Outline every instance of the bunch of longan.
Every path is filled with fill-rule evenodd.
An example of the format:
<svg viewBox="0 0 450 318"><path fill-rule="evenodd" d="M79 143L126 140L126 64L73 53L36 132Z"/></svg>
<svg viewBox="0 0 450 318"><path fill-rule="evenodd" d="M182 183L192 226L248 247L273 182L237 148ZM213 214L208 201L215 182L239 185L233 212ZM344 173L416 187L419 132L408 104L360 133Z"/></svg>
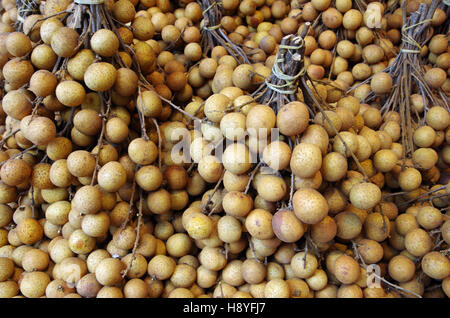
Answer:
<svg viewBox="0 0 450 318"><path fill-rule="evenodd" d="M104 4L87 6L67 0L46 0L38 13L29 15L18 25L16 1L2 0L0 31L1 104L0 113L0 297L99 298L188 298L199 297L244 298L327 298L450 297L450 221L448 217L450 146L448 23L444 7L433 1L408 0L392 7L385 1L372 1L361 11L361 4L347 0L224 0L207 10L221 10L220 25L207 27L201 3L191 0L107 0ZM308 30L301 41L305 88L296 83L295 102L282 98L262 104L257 94L273 76L280 58L280 44L285 36L297 36ZM426 37L418 52L405 53L402 26L416 11L429 5L436 9L421 32L413 36ZM403 54L415 54L427 89L412 83L399 102L392 102L407 75L393 72ZM221 32L247 56L237 60L227 46L205 47L202 38L209 29ZM369 279L375 267L375 286Z"/></svg>

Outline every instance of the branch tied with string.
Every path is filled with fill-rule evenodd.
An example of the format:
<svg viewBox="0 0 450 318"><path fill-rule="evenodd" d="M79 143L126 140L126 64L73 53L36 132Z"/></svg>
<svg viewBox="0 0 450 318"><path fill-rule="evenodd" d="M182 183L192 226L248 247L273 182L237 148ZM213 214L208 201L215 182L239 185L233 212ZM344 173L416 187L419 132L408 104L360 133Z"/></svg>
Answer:
<svg viewBox="0 0 450 318"><path fill-rule="evenodd" d="M304 65L304 37L308 29L304 27L302 34L299 36L288 35L283 38L280 44L272 70L270 75L252 95L255 101L261 104L268 105L277 111L285 104L297 100L298 85L298 81L306 72Z"/></svg>
<svg viewBox="0 0 450 318"><path fill-rule="evenodd" d="M231 56L233 56L238 63L244 62L242 63L250 64L250 62L242 47L236 44L231 41L221 25L222 11L222 4L220 1L210 0L197 0L202 10L203 18L201 30L202 38L201 44L203 49L203 52L206 56L215 46L223 46Z"/></svg>

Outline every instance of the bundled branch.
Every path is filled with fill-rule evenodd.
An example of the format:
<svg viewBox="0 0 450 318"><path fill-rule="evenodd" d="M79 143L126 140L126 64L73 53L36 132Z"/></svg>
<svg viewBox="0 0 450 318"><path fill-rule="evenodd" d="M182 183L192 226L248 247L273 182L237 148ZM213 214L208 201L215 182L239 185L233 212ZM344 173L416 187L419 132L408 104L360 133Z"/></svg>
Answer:
<svg viewBox="0 0 450 318"><path fill-rule="evenodd" d="M404 156L408 157L414 152L413 135L412 126L423 124L429 106L440 105L449 110L449 99L441 88L433 89L425 80L424 75L426 72L424 62L420 56L421 50L430 39L432 35L429 31L429 27L434 13L440 2L439 0L435 0L429 5L422 3L417 11L413 12L408 18L406 11L406 3L402 4L403 19L402 36L400 50L394 61L384 71L392 76L393 82L393 87L391 92L387 97L380 110L384 119L389 115L391 111L396 111L400 114L402 135L401 137L404 148ZM409 96L416 92L421 95L425 106L423 114L419 114L416 110L412 108ZM373 91L365 98L365 102L369 102L374 100L378 97ZM367 79L356 86L350 88L348 92L363 84L369 83L373 76Z"/></svg>
<svg viewBox="0 0 450 318"><path fill-rule="evenodd" d="M308 28L304 28L302 34L299 36L288 35L283 38L280 44L278 52L270 75L252 95L255 101L261 104L268 105L277 111L285 104L297 100L298 84L299 78L305 74L304 59L304 38Z"/></svg>
<svg viewBox="0 0 450 318"><path fill-rule="evenodd" d="M204 54L208 54L215 46L223 46L231 56L232 56L239 62L250 64L250 62L242 47L232 42L228 37L221 25L222 11L222 3L218 0L198 0L198 2L203 11L203 15L202 38L201 42Z"/></svg>
<svg viewBox="0 0 450 318"><path fill-rule="evenodd" d="M39 8L39 3L34 0L16 0L17 16L17 20L15 26L16 30L22 30L23 28L23 24L26 18L31 15L40 13Z"/></svg>

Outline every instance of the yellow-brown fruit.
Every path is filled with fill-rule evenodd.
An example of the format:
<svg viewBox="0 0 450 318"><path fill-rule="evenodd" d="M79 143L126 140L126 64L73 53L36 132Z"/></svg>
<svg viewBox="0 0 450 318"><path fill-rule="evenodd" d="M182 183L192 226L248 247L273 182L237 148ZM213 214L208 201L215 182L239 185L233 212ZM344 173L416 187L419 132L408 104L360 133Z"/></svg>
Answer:
<svg viewBox="0 0 450 318"><path fill-rule="evenodd" d="M381 191L379 187L372 183L363 182L365 183L360 183L353 186L350 191L349 197L352 204L356 207L360 209L365 210L371 209L381 201Z"/></svg>
<svg viewBox="0 0 450 318"><path fill-rule="evenodd" d="M131 22L134 17L136 13L135 7L134 7L133 3L127 0L120 0L116 2L115 2L113 6L112 7L112 12L115 19L122 23L126 23Z"/></svg>
<svg viewBox="0 0 450 318"><path fill-rule="evenodd" d="M43 97L53 94L56 88L57 84L57 77L50 72L46 70L39 70L34 73L30 79L29 88L36 96Z"/></svg>
<svg viewBox="0 0 450 318"><path fill-rule="evenodd" d="M55 93L58 100L60 102L64 105L69 107L73 107L78 106L82 104L85 98L86 94L84 87L79 83L75 81L68 80L61 82L57 85Z"/></svg>
<svg viewBox="0 0 450 318"><path fill-rule="evenodd" d="M272 227L275 234L281 241L289 243L298 241L303 235L305 230L302 223L295 215L292 211L286 210L280 210L274 214L272 220Z"/></svg>
<svg viewBox="0 0 450 318"><path fill-rule="evenodd" d="M293 150L290 162L290 167L292 171L295 175L303 178L307 178L311 177L319 170L322 165L322 155L321 151L319 147L315 145L306 143L299 143Z"/></svg>
<svg viewBox="0 0 450 318"><path fill-rule="evenodd" d="M281 133L287 136L293 136L297 135L301 133L307 128L309 120L309 114L308 109L304 103L298 102L291 102L281 107L277 114L276 124Z"/></svg>
<svg viewBox="0 0 450 318"><path fill-rule="evenodd" d="M32 105L27 95L23 90L11 90L7 94L3 96L2 103L2 107L5 113L9 116L15 119L20 120L31 113L32 109Z"/></svg>
<svg viewBox="0 0 450 318"><path fill-rule="evenodd" d="M370 84L372 90L376 95L386 94L390 92L392 87L392 78L388 73L382 72L377 72L372 78Z"/></svg>
<svg viewBox="0 0 450 318"><path fill-rule="evenodd" d="M18 237L22 243L29 245L33 244L37 242L42 239L43 235L43 228L41 224L36 220L31 218L28 218L23 220L17 225L16 229Z"/></svg>
<svg viewBox="0 0 450 318"><path fill-rule="evenodd" d="M54 139L56 134L56 127L53 121L47 117L39 116L34 116L30 115L25 117L21 120L20 127L24 137L33 143L39 146L42 145L46 145Z"/></svg>
<svg viewBox="0 0 450 318"><path fill-rule="evenodd" d="M113 88L119 95L127 97L132 95L136 92L138 84L138 79L137 74L133 71L127 68L118 68L117 73L116 80Z"/></svg>
<svg viewBox="0 0 450 318"><path fill-rule="evenodd" d="M139 95L137 99L137 107L142 113L145 117L156 117L160 115L162 111L162 104L161 100L154 92L147 90L145 91L144 91L140 94Z"/></svg>
<svg viewBox="0 0 450 318"><path fill-rule="evenodd" d="M320 222L327 216L329 208L327 202L323 196L317 191L313 189L303 188L305 189L300 189L295 192L293 198L293 206L295 215L304 223L309 224L315 224Z"/></svg>
<svg viewBox="0 0 450 318"><path fill-rule="evenodd" d="M7 83L11 85L13 89L17 89L21 87L28 82L34 72L32 64L26 59L15 58L8 61L3 67L2 72L3 76Z"/></svg>
<svg viewBox="0 0 450 318"><path fill-rule="evenodd" d="M0 171L1 180L6 184L10 186L16 186L21 184L25 182L29 179L32 170L29 165L25 160L19 159L10 159L3 164Z"/></svg>
<svg viewBox="0 0 450 318"><path fill-rule="evenodd" d="M116 80L117 74L116 68L112 64L104 62L97 62L99 63L94 63L89 66L86 70L84 74L84 81L87 87L93 91L102 92L110 89L114 84Z"/></svg>
<svg viewBox="0 0 450 318"><path fill-rule="evenodd" d="M12 56L19 57L23 56L30 52L32 47L30 39L23 33L21 32L10 32L6 38L5 45L7 50Z"/></svg>
<svg viewBox="0 0 450 318"><path fill-rule="evenodd" d="M51 37L51 46L53 50L58 56L63 57L71 57L76 53L76 49L78 45L79 37L78 33L73 29L66 27L61 27L54 32Z"/></svg>
<svg viewBox="0 0 450 318"><path fill-rule="evenodd" d="M105 29L100 29L93 34L90 40L90 45L92 50L98 54L105 57L110 57L114 55L117 51L119 47L119 41L116 35L111 30Z"/></svg>

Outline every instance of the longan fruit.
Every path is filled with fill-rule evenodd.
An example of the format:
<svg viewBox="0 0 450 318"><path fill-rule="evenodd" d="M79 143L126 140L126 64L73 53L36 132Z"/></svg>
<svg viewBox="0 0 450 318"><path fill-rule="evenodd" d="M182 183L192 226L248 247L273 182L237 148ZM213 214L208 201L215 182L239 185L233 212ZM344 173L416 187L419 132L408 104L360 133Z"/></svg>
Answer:
<svg viewBox="0 0 450 318"><path fill-rule="evenodd" d="M245 282L242 276L242 272L241 268L242 268L243 261L239 260L231 260L226 266L223 270L222 273L222 277L225 283L229 284L232 286L237 287L243 285Z"/></svg>
<svg viewBox="0 0 450 318"><path fill-rule="evenodd" d="M68 216L71 209L71 205L70 202L66 201L58 201L53 203L48 206L45 212L46 219L50 222L56 225L63 225L68 222Z"/></svg>
<svg viewBox="0 0 450 318"><path fill-rule="evenodd" d="M197 214L192 216L187 222L185 227L187 232L188 232L189 236L195 240L199 240L207 238L210 236L213 228L212 220L206 215L201 213L197 213Z"/></svg>
<svg viewBox="0 0 450 318"><path fill-rule="evenodd" d="M54 279L48 284L46 288L45 295L48 298L62 298L69 294L75 292L75 288L72 287L62 279Z"/></svg>
<svg viewBox="0 0 450 318"><path fill-rule="evenodd" d="M277 114L276 123L277 127L281 133L287 136L292 136L297 135L303 132L307 128L309 120L309 113L307 108L305 104L300 102L291 102L281 107Z"/></svg>
<svg viewBox="0 0 450 318"><path fill-rule="evenodd" d="M98 212L101 208L102 202L102 194L98 187L90 186L89 184L78 189L75 194L72 200L72 206L79 212L83 214L94 214Z"/></svg>
<svg viewBox="0 0 450 318"><path fill-rule="evenodd" d="M124 250L128 250L132 248L136 239L136 233L135 229L131 226L126 226L124 229L120 228L115 231L113 235L113 241L115 246L119 248Z"/></svg>
<svg viewBox="0 0 450 318"><path fill-rule="evenodd" d="M351 203L356 207L360 209L366 210L371 209L377 205L381 200L381 191L379 187L372 183L364 182L355 185L351 188L349 196Z"/></svg>
<svg viewBox="0 0 450 318"><path fill-rule="evenodd" d="M120 143L125 140L128 136L129 132L129 129L127 125L122 119L117 117L113 117L113 118L108 119L105 126L105 136L108 141L112 143Z"/></svg>
<svg viewBox="0 0 450 318"><path fill-rule="evenodd" d="M363 298L363 292L361 288L357 285L355 284L345 285L347 284L342 284L337 291L337 298Z"/></svg>
<svg viewBox="0 0 450 318"><path fill-rule="evenodd" d="M285 210L279 210L273 215L272 220L272 227L275 234L281 241L289 243L298 241L303 235L305 231L302 223L296 216L293 211Z"/></svg>
<svg viewBox="0 0 450 318"><path fill-rule="evenodd" d="M126 171L120 163L116 161L111 161L102 166L98 172L98 176L97 177L99 186L104 190L108 192L115 192L119 190L126 182Z"/></svg>
<svg viewBox="0 0 450 318"><path fill-rule="evenodd" d="M336 236L337 232L337 225L333 218L327 215L319 222L311 226L310 229L311 238L315 241L322 243L330 242Z"/></svg>
<svg viewBox="0 0 450 318"><path fill-rule="evenodd" d="M87 268L90 273L94 273L97 266L103 259L111 257L111 256L108 251L107 251L103 249L97 249L95 250L89 254L86 260Z"/></svg>
<svg viewBox="0 0 450 318"><path fill-rule="evenodd" d="M147 270L150 277L154 277L159 280L164 280L170 278L175 270L176 264L173 258L163 255L156 255L149 261Z"/></svg>
<svg viewBox="0 0 450 318"><path fill-rule="evenodd" d="M414 131L413 138L414 142L418 147L425 148L432 146L436 138L436 133L434 129L429 126L423 126L418 128Z"/></svg>
<svg viewBox="0 0 450 318"><path fill-rule="evenodd" d="M359 241L358 242L358 250L361 256L364 260L366 264L373 264L377 263L383 258L384 252L383 247L377 242L373 240L367 239L363 239Z"/></svg>
<svg viewBox="0 0 450 318"><path fill-rule="evenodd" d="M388 267L389 275L398 282L403 283L411 280L415 273L415 264L408 258L402 255L397 255L392 258L389 262Z"/></svg>
<svg viewBox="0 0 450 318"><path fill-rule="evenodd" d="M269 280L265 286L264 291L264 297L267 298L289 298L290 296L290 289L288 284L285 280L277 278L275 279Z"/></svg>
<svg viewBox="0 0 450 318"><path fill-rule="evenodd" d="M116 2L115 2L111 9L113 15L115 19L122 23L127 23L132 21L135 16L136 13L135 8L132 2L127 0L120 0Z"/></svg>
<svg viewBox="0 0 450 318"><path fill-rule="evenodd" d="M287 191L287 187L286 183L284 179L275 175L266 174L268 175L263 174L259 176L258 180L256 183L256 189L260 197L265 200L271 202L277 202L285 196Z"/></svg>
<svg viewBox="0 0 450 318"><path fill-rule="evenodd" d="M8 205L4 204L0 204L0 227L4 227L8 225L13 219L13 211Z"/></svg>
<svg viewBox="0 0 450 318"><path fill-rule="evenodd" d="M359 217L355 214L351 212L345 211L336 215L335 220L337 227L337 231L336 236L342 239L346 239L347 240L352 239L356 237L361 233L362 227L362 223Z"/></svg>
<svg viewBox="0 0 450 318"><path fill-rule="evenodd" d="M246 145L241 143L233 143L226 147L225 151L223 152L222 159L222 163L224 168L232 173L237 174L242 174L246 172L250 169L251 165L251 156L249 151Z"/></svg>
<svg viewBox="0 0 450 318"><path fill-rule="evenodd" d="M290 147L286 143L279 141L274 141L265 147L263 151L263 159L266 164L271 168L275 170L282 170L289 166L291 157L291 151Z"/></svg>
<svg viewBox="0 0 450 318"><path fill-rule="evenodd" d="M34 272L28 272L24 273L23 277L20 282L20 291L25 297L30 298L38 298L44 295L48 284L50 283L50 278L48 274L40 271L36 271Z"/></svg>
<svg viewBox="0 0 450 318"><path fill-rule="evenodd" d="M32 171L30 166L25 160L21 159L10 159L3 164L0 171L0 176L2 181L6 184L10 186L16 186L23 183L27 181L30 176Z"/></svg>
<svg viewBox="0 0 450 318"><path fill-rule="evenodd" d="M168 254L174 257L180 257L184 256L188 254L192 247L192 242L190 237L184 233L177 233L169 237L169 238L166 242L166 246Z"/></svg>
<svg viewBox="0 0 450 318"><path fill-rule="evenodd" d="M155 238L152 234L148 233L144 233L140 238L136 249L136 253L142 254L145 257L150 257L154 255L158 252L158 239Z"/></svg>
<svg viewBox="0 0 450 318"><path fill-rule="evenodd" d="M436 251L432 251L434 252L430 252L423 256L421 263L421 267L424 273L430 277L437 280L442 280L450 275L450 263L449 258Z"/></svg>
<svg viewBox="0 0 450 318"><path fill-rule="evenodd" d="M121 275L122 271L126 269L126 265L120 260L115 258L105 258L99 263L95 269L95 276L98 282L104 286L113 286L121 282L123 279Z"/></svg>
<svg viewBox="0 0 450 318"><path fill-rule="evenodd" d="M291 278L286 280L287 283L289 287L290 295L291 298L308 298L309 295L311 291L308 285L304 280L297 278Z"/></svg>
<svg viewBox="0 0 450 318"><path fill-rule="evenodd" d="M104 212L100 212L96 214L88 214L84 216L81 222L81 229L88 235L92 237L102 237L107 234L109 227L110 223L110 219L108 215Z"/></svg>
<svg viewBox="0 0 450 318"><path fill-rule="evenodd" d="M315 292L315 297L318 298L337 298L338 287L336 285L328 284L321 290Z"/></svg>
<svg viewBox="0 0 450 318"><path fill-rule="evenodd" d="M312 276L318 267L318 263L317 259L313 254L307 253L305 258L305 252L297 252L292 258L290 264L294 273L297 277L302 279L306 279Z"/></svg>
<svg viewBox="0 0 450 318"><path fill-rule="evenodd" d="M47 117L41 116L36 116L28 115L21 120L20 124L20 128L23 136L31 142L39 146L46 145L54 139L56 134L56 127L53 121Z"/></svg>
<svg viewBox="0 0 450 318"><path fill-rule="evenodd" d="M420 207L416 217L418 224L423 228L427 230L431 230L436 228L440 226L441 225L443 221L443 217L441 212L437 209L431 206L423 206L421 207Z"/></svg>
<svg viewBox="0 0 450 318"><path fill-rule="evenodd" d="M224 209L227 214L236 217L245 217L253 208L253 200L249 195L239 191L229 191L223 198L222 204Z"/></svg>
<svg viewBox="0 0 450 318"><path fill-rule="evenodd" d="M191 266L184 264L178 264L180 265L176 265L170 279L171 283L176 287L187 288L192 286L196 279L196 269L195 269Z"/></svg>
<svg viewBox="0 0 450 318"><path fill-rule="evenodd" d="M412 155L412 159L416 167L422 170L428 170L434 167L436 163L437 163L439 158L437 153L434 149L430 148L420 148L416 150L415 150Z"/></svg>
<svg viewBox="0 0 450 318"><path fill-rule="evenodd" d="M295 175L300 177L307 178L311 177L321 168L322 164L322 154L320 148L316 145L303 142L294 147L291 158L290 163L290 167L292 171Z"/></svg>
<svg viewBox="0 0 450 318"><path fill-rule="evenodd" d="M203 266L199 266L197 269L197 279L196 283L201 287L204 288L209 288L213 286L216 283L217 279L217 272L207 269ZM222 272L225 273L222 275L226 276L226 272ZM241 275L240 271L238 275ZM224 271L226 270L225 268Z"/></svg>
<svg viewBox="0 0 450 318"><path fill-rule="evenodd" d="M261 209L253 209L247 216L245 222L245 226L249 233L254 237L260 239L269 239L274 236L274 232L272 226L272 217L273 217L271 213L265 210Z"/></svg>
<svg viewBox="0 0 450 318"><path fill-rule="evenodd" d="M95 277L95 273L89 273L81 278L77 283L76 286L76 290L79 295L84 298L95 298L100 290L102 289L102 285L97 281Z"/></svg>
<svg viewBox="0 0 450 318"><path fill-rule="evenodd" d="M56 54L61 57L69 57L73 56L76 52L75 50L78 44L79 38L79 34L73 29L66 27L60 27L55 30L51 36L51 47Z"/></svg>
<svg viewBox="0 0 450 318"><path fill-rule="evenodd" d="M201 265L208 269L213 271L217 271L221 270L226 266L227 262L224 251L222 248L216 247L211 247L205 246L201 251L198 256Z"/></svg>
<svg viewBox="0 0 450 318"><path fill-rule="evenodd" d="M168 212L171 208L171 198L170 194L167 190L163 189L159 189L159 190L149 193L148 197L147 198L147 204L150 211L155 214L163 214Z"/></svg>
<svg viewBox="0 0 450 318"><path fill-rule="evenodd" d="M328 280L327 274L324 270L320 269L317 269L314 273L313 275L306 279L306 282L311 289L315 291L317 291L321 290L327 286Z"/></svg>
<svg viewBox="0 0 450 318"><path fill-rule="evenodd" d="M413 279L409 281L404 283L400 283L399 286L409 291L409 292L413 292L418 295L422 296L424 292L424 284L417 279L419 278L413 278ZM410 294L406 294L405 297L410 298L417 298L417 296Z"/></svg>
<svg viewBox="0 0 450 318"><path fill-rule="evenodd" d="M450 115L447 110L440 106L434 106L430 108L429 109L426 115L426 123L432 128L437 131L439 130L443 130L447 128L450 122Z"/></svg>
<svg viewBox="0 0 450 318"><path fill-rule="evenodd" d="M85 260L77 257L69 257L62 260L60 264L58 264L59 268L58 273L59 278L60 278L69 284L75 285L87 272L87 266Z"/></svg>
<svg viewBox="0 0 450 318"><path fill-rule="evenodd" d="M399 185L403 191L411 191L416 189L421 185L422 181L422 177L420 173L417 169L413 168L406 168L406 169L400 172L398 176L398 181Z"/></svg>
<svg viewBox="0 0 450 318"><path fill-rule="evenodd" d="M236 112L226 114L221 120L220 123L220 128L222 132L225 137L231 140L240 140L245 137L246 122L246 118L244 114Z"/></svg>
<svg viewBox="0 0 450 318"><path fill-rule="evenodd" d="M91 176L94 170L96 162L94 157L88 152L84 150L77 150L69 154L67 158L67 167L70 173L76 177L86 177Z"/></svg>
<svg viewBox="0 0 450 318"><path fill-rule="evenodd" d="M158 155L158 149L156 145L150 140L147 141L142 138L136 138L131 141L128 147L128 154L133 162L137 164L144 165L148 165L153 163L156 159Z"/></svg>
<svg viewBox="0 0 450 318"><path fill-rule="evenodd" d="M358 262L353 258L346 255L342 255L336 259L334 267L334 274L339 281L344 284L352 284L357 282L360 278L361 272Z"/></svg>
<svg viewBox="0 0 450 318"><path fill-rule="evenodd" d="M217 227L218 235L221 240L227 243L231 243L239 241L241 237L242 233L242 223L236 218L230 215L225 215L218 220Z"/></svg>
<svg viewBox="0 0 450 318"><path fill-rule="evenodd" d="M247 130L250 136L256 136L260 137L267 136L270 134L272 128L274 128L276 123L276 116L274 112L270 107L263 105L254 105L250 110L247 115L246 120L246 124Z"/></svg>
<svg viewBox="0 0 450 318"><path fill-rule="evenodd" d="M328 204L324 197L318 191L313 189L304 188L296 191L293 196L293 204L294 212L297 218L304 223L309 224L315 224L320 222L327 216L329 208Z"/></svg>
<svg viewBox="0 0 450 318"><path fill-rule="evenodd" d="M98 54L105 57L110 57L116 53L119 47L119 41L116 35L110 30L104 29L100 29L93 34L90 40L90 45L92 50Z"/></svg>
<svg viewBox="0 0 450 318"><path fill-rule="evenodd" d="M373 161L374 165L377 170L383 172L383 173L391 171L396 165L397 163L398 158L394 151L390 149L381 149L374 154Z"/></svg>
<svg viewBox="0 0 450 318"><path fill-rule="evenodd" d="M87 254L89 253L95 248L96 242L94 238L89 236L80 229L77 229L72 233L68 239L69 246L72 251L77 254Z"/></svg>
<svg viewBox="0 0 450 318"><path fill-rule="evenodd" d="M405 235L405 246L407 251L416 257L420 257L424 255L429 252L432 248L432 242L430 236L422 229L418 228L410 231Z"/></svg>
<svg viewBox="0 0 450 318"><path fill-rule="evenodd" d="M45 97L54 94L57 83L57 79L55 75L46 70L39 70L34 73L30 79L30 90L37 96L41 97Z"/></svg>
<svg viewBox="0 0 450 318"><path fill-rule="evenodd" d="M97 294L96 298L123 298L124 296L121 289L119 287L104 286Z"/></svg>
<svg viewBox="0 0 450 318"><path fill-rule="evenodd" d="M41 224L36 220L31 218L28 218L23 220L17 225L16 229L18 237L22 243L29 245L36 243L42 239L43 235L43 228Z"/></svg>
<svg viewBox="0 0 450 318"><path fill-rule="evenodd" d="M141 279L137 278L133 278L125 283L123 290L123 291L125 298L148 298L148 285Z"/></svg>
<svg viewBox="0 0 450 318"><path fill-rule="evenodd" d="M345 177L345 175L348 169L348 164L346 158L341 154L337 152L330 152L324 156L322 163L321 169L321 173L325 181L334 182L338 181Z"/></svg>
<svg viewBox="0 0 450 318"><path fill-rule="evenodd" d="M54 262L58 264L59 263L64 259L68 257L72 257L74 254L70 248L68 240L61 237L57 237L50 242L51 248L49 245L49 253L50 257Z"/></svg>
<svg viewBox="0 0 450 318"><path fill-rule="evenodd" d="M242 263L241 270L242 276L245 282L246 282L253 285L258 284L260 284L265 279L267 271L266 267L255 259L247 259Z"/></svg>
<svg viewBox="0 0 450 318"><path fill-rule="evenodd" d="M14 271L14 263L11 259L4 257L0 257L0 282L3 282L7 280L13 275Z"/></svg>

